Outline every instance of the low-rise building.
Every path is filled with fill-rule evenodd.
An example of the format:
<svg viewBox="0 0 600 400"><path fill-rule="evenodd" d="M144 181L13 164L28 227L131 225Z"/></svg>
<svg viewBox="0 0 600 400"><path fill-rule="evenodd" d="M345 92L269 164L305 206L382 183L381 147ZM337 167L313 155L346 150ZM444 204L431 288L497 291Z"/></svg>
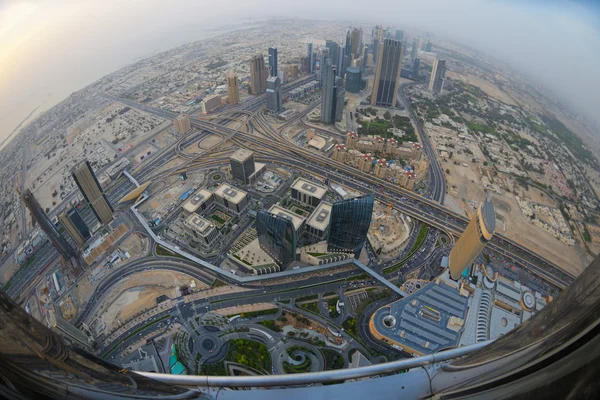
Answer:
<svg viewBox="0 0 600 400"><path fill-rule="evenodd" d="M193 214L187 217L184 222L184 226L191 232L193 237L198 238L200 242L204 245L208 246L212 244L218 238L220 234L218 230L215 225L211 222L195 214Z"/></svg>
<svg viewBox="0 0 600 400"><path fill-rule="evenodd" d="M314 207L317 206L327 191L327 187L323 186L307 180L303 178L298 178L291 187L291 194L293 199L304 203Z"/></svg>
<svg viewBox="0 0 600 400"><path fill-rule="evenodd" d="M226 183L224 183L217 187L214 193L215 200L217 204L220 204L226 208L238 214L245 210L248 204L247 193L240 189L234 187Z"/></svg>
<svg viewBox="0 0 600 400"><path fill-rule="evenodd" d="M219 107L220 107L222 103L221 96L217 95L211 95L206 97L200 102L201 111L203 114L207 114L213 111Z"/></svg>
<svg viewBox="0 0 600 400"><path fill-rule="evenodd" d="M206 189L202 189L194 194L183 204L183 209L189 213L194 213L198 211L198 210L203 211L207 209L214 201L213 193Z"/></svg>
<svg viewBox="0 0 600 400"><path fill-rule="evenodd" d="M305 230L308 235L318 240L324 240L326 237L329 224L332 205L327 202L321 202L315 209L311 214L306 221L305 226Z"/></svg>

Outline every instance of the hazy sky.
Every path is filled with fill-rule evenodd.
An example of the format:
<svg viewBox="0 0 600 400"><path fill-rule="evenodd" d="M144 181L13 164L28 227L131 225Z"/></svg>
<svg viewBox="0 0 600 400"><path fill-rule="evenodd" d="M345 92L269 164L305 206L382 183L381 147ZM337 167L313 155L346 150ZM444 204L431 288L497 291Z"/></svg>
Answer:
<svg viewBox="0 0 600 400"><path fill-rule="evenodd" d="M598 8L585 1L535 1L524 5L519 1L453 0L383 0L379 1L317 0L289 1L237 0L204 1L200 0L0 0L0 140L8 135L17 124L39 105L43 108L141 56L206 37L208 31L218 26L239 23L244 16L256 18L286 16L327 19L336 18L403 27L413 27L458 40L477 48L535 76L556 92L562 94L579 106L589 115L595 116L600 104L600 37Z"/></svg>

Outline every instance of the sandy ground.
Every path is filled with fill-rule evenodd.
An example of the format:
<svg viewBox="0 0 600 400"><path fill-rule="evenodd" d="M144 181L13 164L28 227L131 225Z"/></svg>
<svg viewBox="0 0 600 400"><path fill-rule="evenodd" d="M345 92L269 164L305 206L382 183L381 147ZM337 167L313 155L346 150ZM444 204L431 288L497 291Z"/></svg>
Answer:
<svg viewBox="0 0 600 400"><path fill-rule="evenodd" d="M18 269L18 263L15 262L13 257L8 257L5 261L0 267L0 274L3 283L7 283Z"/></svg>
<svg viewBox="0 0 600 400"><path fill-rule="evenodd" d="M272 309L277 307L271 303L256 303L254 304L250 304L213 310L215 313L226 316L230 315L234 315L244 313L253 312Z"/></svg>
<svg viewBox="0 0 600 400"><path fill-rule="evenodd" d="M116 284L106 298L104 307L105 308L100 317L106 325L108 333L116 327L117 320L124 322L140 312L155 306L157 297L163 295L172 298L179 296L178 288L182 285L189 285L193 278L187 275L170 271L162 270L154 270L143 272L124 279L117 285ZM196 281L196 290L200 290L208 287L201 282Z"/></svg>
<svg viewBox="0 0 600 400"><path fill-rule="evenodd" d="M219 143L222 139L220 136L216 135L213 134L208 136L201 141L199 145L200 148L205 150L210 148L214 146Z"/></svg>
<svg viewBox="0 0 600 400"><path fill-rule="evenodd" d="M478 87L490 96L507 104L512 105L519 105L510 95L503 91L494 84L486 80L473 75L464 75L449 71L448 76L454 79L457 79L465 81L474 86Z"/></svg>
<svg viewBox="0 0 600 400"><path fill-rule="evenodd" d="M127 252L131 255L132 259L137 257L145 253L147 249L148 243L148 238L144 237L137 233L133 233L124 240L119 247L122 251Z"/></svg>

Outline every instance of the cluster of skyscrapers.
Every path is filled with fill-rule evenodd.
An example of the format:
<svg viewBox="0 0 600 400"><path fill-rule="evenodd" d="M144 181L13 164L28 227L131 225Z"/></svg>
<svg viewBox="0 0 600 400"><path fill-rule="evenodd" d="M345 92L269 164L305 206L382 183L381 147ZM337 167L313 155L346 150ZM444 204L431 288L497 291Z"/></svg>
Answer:
<svg viewBox="0 0 600 400"><path fill-rule="evenodd" d="M303 198L306 202L315 206L316 218L329 218L329 222L323 235L327 240L327 252L332 253L347 253L358 259L365 242L371 221L374 203L374 195L368 195L340 201L332 205L328 203L331 208L331 212L320 210L317 197L306 195L302 197L297 193L291 197L296 199ZM298 232L291 218L283 214L275 214L264 210L257 213L256 228L260 247L273 258L282 269L287 267L291 262L297 260L297 252L299 237ZM305 189L310 191L310 187Z"/></svg>
<svg viewBox="0 0 600 400"><path fill-rule="evenodd" d="M61 232L61 228L52 222L30 190L26 190L21 195L23 201L30 212L33 220L37 223L64 260L68 262L75 262L79 254L79 250L91 236L90 231L77 209L73 207L58 216L59 223L73 241L74 245L70 244L66 237ZM113 209L105 195L88 161L84 161L72 171L72 176L83 196L86 203L101 224L106 224L113 220Z"/></svg>

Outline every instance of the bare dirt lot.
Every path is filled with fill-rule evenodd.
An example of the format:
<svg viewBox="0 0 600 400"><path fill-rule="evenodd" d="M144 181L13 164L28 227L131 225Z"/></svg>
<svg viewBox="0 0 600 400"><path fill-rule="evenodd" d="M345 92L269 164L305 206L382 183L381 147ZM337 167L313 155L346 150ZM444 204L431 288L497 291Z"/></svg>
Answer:
<svg viewBox="0 0 600 400"><path fill-rule="evenodd" d="M474 86L478 87L490 96L507 104L512 105L519 105L510 95L503 91L491 82L473 75L464 75L452 72L448 72L448 76L454 79L457 79L465 81Z"/></svg>

